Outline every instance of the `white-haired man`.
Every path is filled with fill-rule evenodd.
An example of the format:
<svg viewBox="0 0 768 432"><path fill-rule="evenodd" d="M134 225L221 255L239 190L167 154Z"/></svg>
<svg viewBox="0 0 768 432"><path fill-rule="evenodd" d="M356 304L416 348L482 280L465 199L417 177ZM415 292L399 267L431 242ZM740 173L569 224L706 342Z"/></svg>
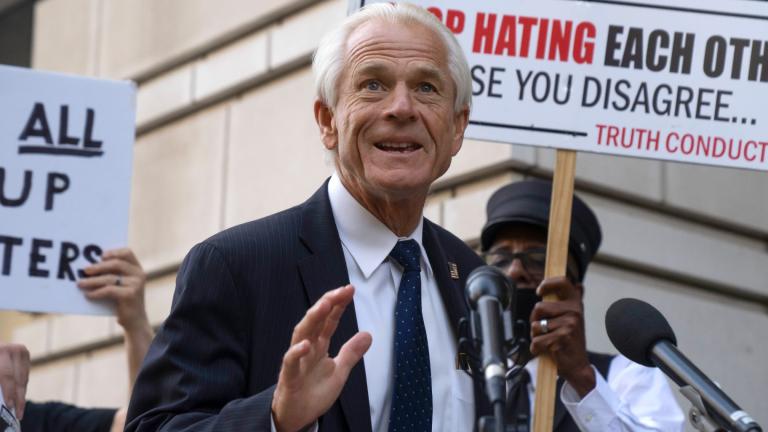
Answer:
<svg viewBox="0 0 768 432"><path fill-rule="evenodd" d="M224 231L192 248L179 272L172 310L146 358L130 403L128 431L296 431L308 426L330 431L467 431L473 428L475 402L472 381L455 367L457 320L465 314L462 292L465 276L482 261L460 240L423 218L423 207L431 183L444 173L460 148L469 113L471 82L465 58L451 33L427 11L410 5L375 4L353 15L321 42L314 63L318 99L313 106L323 145L333 154L336 172L304 205Z"/></svg>

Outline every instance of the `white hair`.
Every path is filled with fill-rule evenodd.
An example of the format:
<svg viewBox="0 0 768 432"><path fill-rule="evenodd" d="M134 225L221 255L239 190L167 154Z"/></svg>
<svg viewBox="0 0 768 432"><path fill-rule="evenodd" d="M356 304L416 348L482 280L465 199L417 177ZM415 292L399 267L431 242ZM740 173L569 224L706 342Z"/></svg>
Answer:
<svg viewBox="0 0 768 432"><path fill-rule="evenodd" d="M458 112L470 106L472 93L470 72L467 61L459 44L451 32L431 13L421 7L406 3L375 3L367 5L347 18L342 24L323 37L314 56L312 68L314 73L316 93L319 100L333 110L338 100L338 84L345 61L346 42L350 34L362 24L375 20L383 20L391 23L400 24L418 23L435 33L443 42L446 49L449 72L455 86L454 111Z"/></svg>

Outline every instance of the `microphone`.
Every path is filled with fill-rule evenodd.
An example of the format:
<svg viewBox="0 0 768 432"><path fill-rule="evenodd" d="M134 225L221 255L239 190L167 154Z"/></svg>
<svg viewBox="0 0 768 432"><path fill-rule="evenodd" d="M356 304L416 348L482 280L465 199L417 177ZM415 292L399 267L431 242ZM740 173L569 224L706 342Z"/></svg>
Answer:
<svg viewBox="0 0 768 432"><path fill-rule="evenodd" d="M617 301L610 306L606 314L605 325L610 340L620 353L634 362L650 367L656 366L681 387L681 392L694 403L694 407L703 409L703 414L709 417L721 427L729 431L748 432L761 432L760 426L712 381L677 349L675 334L667 321L659 311L647 303L636 299L626 298ZM686 388L693 389L693 394Z"/></svg>
<svg viewBox="0 0 768 432"><path fill-rule="evenodd" d="M482 369L485 380L486 393L492 405L501 402L503 407L506 395L506 354L504 348L505 337L503 322L503 311L509 308L514 292L513 282L498 268L490 266L481 266L472 271L467 279L465 292L467 300L473 312L479 319L472 319L476 324L473 329L476 338L481 339Z"/></svg>

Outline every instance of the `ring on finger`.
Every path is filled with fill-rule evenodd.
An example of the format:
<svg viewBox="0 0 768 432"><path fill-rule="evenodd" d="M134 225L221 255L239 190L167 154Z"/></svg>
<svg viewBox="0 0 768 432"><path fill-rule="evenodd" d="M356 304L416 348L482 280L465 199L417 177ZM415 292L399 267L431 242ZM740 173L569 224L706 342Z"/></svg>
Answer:
<svg viewBox="0 0 768 432"><path fill-rule="evenodd" d="M548 321L547 319L543 319L539 321L540 329L541 327L541 332L542 334L546 334L549 333L550 330L548 326Z"/></svg>
<svg viewBox="0 0 768 432"><path fill-rule="evenodd" d="M123 281L122 282L122 277L123 276L119 275L117 277L116 275L115 284L117 286L121 286Z"/></svg>

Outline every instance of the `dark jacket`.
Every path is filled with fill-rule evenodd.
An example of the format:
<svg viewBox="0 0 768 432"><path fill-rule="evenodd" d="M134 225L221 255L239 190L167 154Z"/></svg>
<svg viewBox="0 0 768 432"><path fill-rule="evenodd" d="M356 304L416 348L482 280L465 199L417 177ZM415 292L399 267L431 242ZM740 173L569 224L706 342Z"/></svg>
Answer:
<svg viewBox="0 0 768 432"><path fill-rule="evenodd" d="M197 245L190 251L179 270L171 313L154 340L136 382L128 413L127 432L164 431L269 431L271 401L283 355L288 348L293 329L308 309L326 292L349 283L343 252L328 197L326 182L309 200L298 206L271 216L226 230ZM482 262L461 240L425 219L423 240L450 322L455 323L466 313L463 289L466 276ZM363 361L352 370L339 398L319 420L321 430L365 432L371 430L368 394ZM330 355L335 356L342 344L358 331L353 303L347 308L330 343ZM449 262L458 266L459 279L452 279Z"/></svg>
<svg viewBox="0 0 768 432"><path fill-rule="evenodd" d="M22 432L110 432L117 409L83 408L59 402L51 402L39 403L27 401L25 411L24 418L20 423Z"/></svg>

